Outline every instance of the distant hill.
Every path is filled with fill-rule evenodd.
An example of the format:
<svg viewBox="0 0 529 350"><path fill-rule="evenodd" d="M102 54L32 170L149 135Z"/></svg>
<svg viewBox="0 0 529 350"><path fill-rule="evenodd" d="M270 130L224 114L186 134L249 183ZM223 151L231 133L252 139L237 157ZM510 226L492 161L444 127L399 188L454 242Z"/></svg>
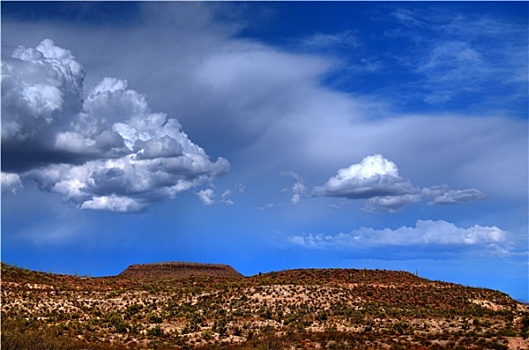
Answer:
<svg viewBox="0 0 529 350"><path fill-rule="evenodd" d="M132 278L154 279L175 278L182 278L194 276L197 277L201 276L208 277L237 278L243 277L242 275L229 265L215 264L209 264L182 262L168 262L164 263L138 264L131 265L121 273L117 277Z"/></svg>
<svg viewBox="0 0 529 350"><path fill-rule="evenodd" d="M515 301L506 294L496 291L425 279L404 271L341 269L302 269L273 272L244 277L228 265L187 263L159 263L130 266L116 277L83 277L39 272L1 264L1 283L2 349L170 349L227 349L234 350L257 349L458 349L529 349L529 306Z"/></svg>

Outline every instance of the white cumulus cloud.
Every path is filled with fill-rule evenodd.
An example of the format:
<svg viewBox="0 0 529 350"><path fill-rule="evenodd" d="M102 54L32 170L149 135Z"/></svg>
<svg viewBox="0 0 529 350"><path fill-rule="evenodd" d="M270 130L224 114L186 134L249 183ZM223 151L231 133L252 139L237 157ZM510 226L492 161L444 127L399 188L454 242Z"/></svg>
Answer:
<svg viewBox="0 0 529 350"><path fill-rule="evenodd" d="M482 199L486 196L477 189L452 190L445 186L434 186L421 189L415 186L408 180L400 177L397 165L379 154L364 157L361 162L353 164L347 168L339 169L336 175L332 177L322 186L313 187L313 196L339 197L356 200L360 199L365 200L364 210L371 213L394 212L410 204L419 202L430 197L435 197L429 204L457 204Z"/></svg>
<svg viewBox="0 0 529 350"><path fill-rule="evenodd" d="M122 79L107 77L97 84L85 97L83 89L84 69L69 50L59 47L51 39L45 39L35 48L17 47L10 58L2 62L2 167L11 175L2 182L16 184L14 179L26 177L35 180L41 189L55 193L63 200L83 209L96 209L123 212L136 212L144 209L151 203L173 197L178 193L209 182L229 171L229 162L221 156L213 162L203 149L190 140L177 120L165 114L151 111L146 96L128 87L128 82Z"/></svg>
<svg viewBox="0 0 529 350"><path fill-rule="evenodd" d="M324 186L315 187L314 192L315 196L325 196L346 197L352 199L362 199L382 196L408 194L417 192L410 182L398 176L398 167L392 162L386 159L380 154L365 157L360 163L351 165L347 168L339 169L336 176L330 178Z"/></svg>

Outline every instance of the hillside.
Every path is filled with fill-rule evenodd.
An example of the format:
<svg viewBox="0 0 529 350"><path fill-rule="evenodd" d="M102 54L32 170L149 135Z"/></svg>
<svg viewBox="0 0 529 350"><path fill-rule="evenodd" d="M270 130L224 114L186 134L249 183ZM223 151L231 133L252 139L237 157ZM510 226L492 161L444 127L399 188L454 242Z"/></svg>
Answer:
<svg viewBox="0 0 529 350"><path fill-rule="evenodd" d="M310 269L279 271L245 278L227 265L176 263L133 265L116 277L92 278L36 272L2 264L2 349L155 349L399 349L529 349L529 307L515 301L505 294L495 291L424 279L407 272L397 271L338 269Z"/></svg>
<svg viewBox="0 0 529 350"><path fill-rule="evenodd" d="M144 264L132 265L118 275L118 277L129 278L154 279L167 278L178 278L196 276L212 277L235 278L241 277L243 276L230 266L226 265L216 264L187 263L183 262L170 262L166 263L162 263Z"/></svg>

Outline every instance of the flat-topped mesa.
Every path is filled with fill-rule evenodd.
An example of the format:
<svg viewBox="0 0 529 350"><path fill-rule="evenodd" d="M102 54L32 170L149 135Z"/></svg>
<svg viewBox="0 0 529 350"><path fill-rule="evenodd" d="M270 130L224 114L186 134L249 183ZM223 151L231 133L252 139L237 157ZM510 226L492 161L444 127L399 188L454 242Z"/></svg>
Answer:
<svg viewBox="0 0 529 350"><path fill-rule="evenodd" d="M229 265L215 264L192 263L186 262L167 262L165 263L135 264L131 265L121 273L117 277L130 278L157 279L172 278L183 278L203 276L208 277L239 278L243 276Z"/></svg>

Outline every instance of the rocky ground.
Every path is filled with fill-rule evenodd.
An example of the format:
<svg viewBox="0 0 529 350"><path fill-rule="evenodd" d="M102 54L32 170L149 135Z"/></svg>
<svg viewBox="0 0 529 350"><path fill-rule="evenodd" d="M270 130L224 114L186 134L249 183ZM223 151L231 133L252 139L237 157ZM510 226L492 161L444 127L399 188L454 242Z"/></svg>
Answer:
<svg viewBox="0 0 529 350"><path fill-rule="evenodd" d="M2 264L2 349L137 349L142 348L177 349L194 348L217 349L491 349L529 349L529 307L500 292L423 279L407 272L342 269L315 269L293 270L243 277L230 267L217 265L186 264L138 265L116 277L95 278L60 275L31 271ZM165 269L153 271L163 265Z"/></svg>

